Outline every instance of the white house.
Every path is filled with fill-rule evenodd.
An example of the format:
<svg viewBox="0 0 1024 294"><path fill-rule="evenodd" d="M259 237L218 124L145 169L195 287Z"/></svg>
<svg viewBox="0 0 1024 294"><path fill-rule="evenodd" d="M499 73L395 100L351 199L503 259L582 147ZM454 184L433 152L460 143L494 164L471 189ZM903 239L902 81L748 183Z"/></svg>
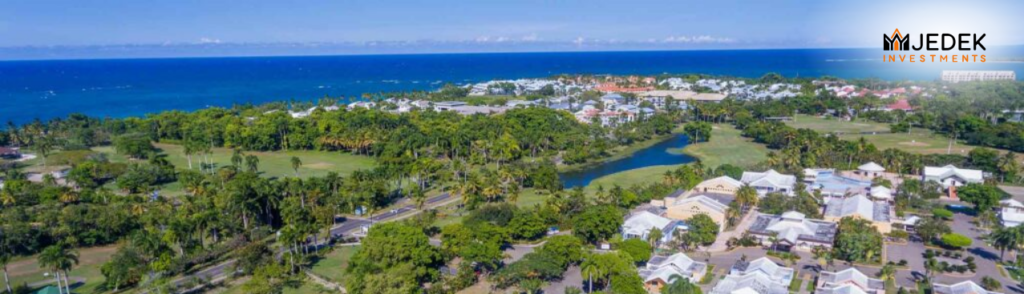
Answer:
<svg viewBox="0 0 1024 294"><path fill-rule="evenodd" d="M640 269L639 274L644 281L646 290L653 292L659 292L663 286L671 283L673 276L677 275L694 283L702 279L706 271L707 263L698 262L694 261L683 253L676 253L670 256L653 256L647 263L646 267Z"/></svg>
<svg viewBox="0 0 1024 294"><path fill-rule="evenodd" d="M806 219L804 214L794 211L790 211L779 215L759 215L748 231L753 236L761 240L762 245L768 246L773 245L770 240L773 235L777 240L775 245L777 249L788 250L793 248L808 251L815 247L821 246L827 248L831 248L837 232L838 224L822 220Z"/></svg>
<svg viewBox="0 0 1024 294"><path fill-rule="evenodd" d="M763 257L749 262L742 260L738 261L733 267L728 275L717 284L709 294L789 294L788 287L794 276L794 269L783 267L777 264L766 257Z"/></svg>
<svg viewBox="0 0 1024 294"><path fill-rule="evenodd" d="M1014 227L1018 226L1024 222L1024 204L1014 199L1009 199L1000 201L1001 206L999 214L1003 226L1008 227Z"/></svg>
<svg viewBox="0 0 1024 294"><path fill-rule="evenodd" d="M855 268L848 268L848 269L836 272L821 272L817 281L815 293L818 294L885 294L884 283L881 279L872 278L864 274Z"/></svg>
<svg viewBox="0 0 1024 294"><path fill-rule="evenodd" d="M869 194L872 198L876 200L891 201L893 200L892 192L889 188L882 186L875 186L870 188L870 192Z"/></svg>
<svg viewBox="0 0 1024 294"><path fill-rule="evenodd" d="M859 166L855 172L857 174L866 177L870 178L874 178L880 176L885 172L885 168L878 164L874 162L869 162Z"/></svg>
<svg viewBox="0 0 1024 294"><path fill-rule="evenodd" d="M961 169L951 165L947 165L942 167L924 167L923 181L932 181L940 183L945 188L962 186L971 183L984 183L983 174L982 170L965 169Z"/></svg>
<svg viewBox="0 0 1024 294"><path fill-rule="evenodd" d="M791 175L782 174L773 170L769 170L765 172L744 172L741 178L741 182L755 188L760 196L763 196L769 193L776 192L782 193L790 196L794 196L794 186L797 180L795 176Z"/></svg>
<svg viewBox="0 0 1024 294"><path fill-rule="evenodd" d="M1000 292L990 291L987 290L970 280L966 280L952 285L942 284L937 283L933 284L933 293L936 294L1001 294Z"/></svg>
<svg viewBox="0 0 1024 294"><path fill-rule="evenodd" d="M892 226L893 212L889 203L884 201L874 201L864 195L860 194L844 198L832 198L826 205L824 212L824 220L838 223L842 218L847 217L857 218L871 221L878 231L882 233L887 233L891 232Z"/></svg>
<svg viewBox="0 0 1024 294"><path fill-rule="evenodd" d="M673 233L676 229L686 229L682 222L666 218L647 211L642 211L628 217L622 226L621 231L623 239L628 239L637 238L643 240L647 240L650 232L656 228L661 230L662 234L659 242L667 242L671 240Z"/></svg>

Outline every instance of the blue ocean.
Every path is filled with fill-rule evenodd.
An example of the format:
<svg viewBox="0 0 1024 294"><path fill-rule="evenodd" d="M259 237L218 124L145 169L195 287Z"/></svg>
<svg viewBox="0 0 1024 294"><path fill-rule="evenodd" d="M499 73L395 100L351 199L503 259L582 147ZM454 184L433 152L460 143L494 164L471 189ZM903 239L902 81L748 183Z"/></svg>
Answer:
<svg viewBox="0 0 1024 294"><path fill-rule="evenodd" d="M2 61L0 66L0 123L11 121L20 124L39 118L44 120L79 113L101 117L119 117L140 115L172 109L192 110L213 106L293 100L309 101L324 97L351 97L370 92L435 89L446 83L462 84L497 79L537 78L563 74L634 74L643 75L696 73L740 77L758 77L773 71L788 77L816 77L826 75L844 78L878 78L892 80L937 80L941 71L954 69L1013 70L1024 76L1024 63L1006 60L1023 55L1001 55L1005 59L983 63L882 63L883 51L864 49L794 49L786 50L656 51L620 52L518 53L270 57L82 60Z"/></svg>

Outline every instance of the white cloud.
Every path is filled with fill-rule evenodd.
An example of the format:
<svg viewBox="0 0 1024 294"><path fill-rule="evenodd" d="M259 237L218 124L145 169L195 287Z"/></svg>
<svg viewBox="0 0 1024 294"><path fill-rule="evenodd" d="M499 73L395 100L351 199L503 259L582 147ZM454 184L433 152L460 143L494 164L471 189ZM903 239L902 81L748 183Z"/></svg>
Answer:
<svg viewBox="0 0 1024 294"><path fill-rule="evenodd" d="M199 43L202 44L219 44L223 42L219 39L213 38L203 37L199 39Z"/></svg>
<svg viewBox="0 0 1024 294"><path fill-rule="evenodd" d="M706 35L694 36L687 36L670 36L664 39L660 42L665 43L680 43L703 44L717 44L734 43L737 41L735 39L722 37L715 37Z"/></svg>

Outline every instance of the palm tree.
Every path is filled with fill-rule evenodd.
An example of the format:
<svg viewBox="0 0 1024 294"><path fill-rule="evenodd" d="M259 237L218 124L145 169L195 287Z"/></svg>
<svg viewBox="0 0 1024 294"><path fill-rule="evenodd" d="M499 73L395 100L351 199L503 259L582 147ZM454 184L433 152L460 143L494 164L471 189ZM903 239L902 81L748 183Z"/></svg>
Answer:
<svg viewBox="0 0 1024 294"><path fill-rule="evenodd" d="M896 271L895 267L891 264L885 264L880 270L878 274L878 275L881 279L882 280L887 282L895 279Z"/></svg>
<svg viewBox="0 0 1024 294"><path fill-rule="evenodd" d="M594 290L593 286L593 282L594 276L600 277L602 273L602 270L592 255L591 258L586 259L580 264L581 272L584 276L585 274L588 278L588 293Z"/></svg>
<svg viewBox="0 0 1024 294"><path fill-rule="evenodd" d="M742 211L745 211L752 206L756 206L758 202L758 197L757 192L752 186L744 185L737 190L736 195L736 200L741 206L741 210L740 214L742 214Z"/></svg>
<svg viewBox="0 0 1024 294"><path fill-rule="evenodd" d="M1013 228L1000 228L989 234L988 239L992 242L992 246L1000 250L1000 260L1003 260L1004 254L1006 250L1013 250L1018 248L1021 237L1020 230Z"/></svg>
<svg viewBox="0 0 1024 294"><path fill-rule="evenodd" d="M241 150L239 149L233 149L232 155L231 158L232 165L236 168L240 168L243 162L244 156Z"/></svg>
<svg viewBox="0 0 1024 294"><path fill-rule="evenodd" d="M65 244L56 244L48 247L41 252L38 259L40 265L50 268L55 274L58 283L58 287L60 287L60 276L63 275L65 291L62 293L71 293L67 276L67 272L79 263L78 255L76 252L68 250Z"/></svg>
<svg viewBox="0 0 1024 294"><path fill-rule="evenodd" d="M6 288L9 294L13 294L13 292L8 274L7 265L11 259L11 253L7 250L8 246L3 246L5 247L0 247L0 269L2 269L4 277Z"/></svg>
<svg viewBox="0 0 1024 294"><path fill-rule="evenodd" d="M245 157L245 163L247 167L247 169L251 172L257 172L258 170L259 159L257 156L253 155L248 155L246 156Z"/></svg>
<svg viewBox="0 0 1024 294"><path fill-rule="evenodd" d="M648 234L648 241L652 248L657 248L658 243L661 239L663 237L663 233L661 229L654 227Z"/></svg>
<svg viewBox="0 0 1024 294"><path fill-rule="evenodd" d="M300 176L299 175L298 170L302 165L303 164L301 160L298 157L294 156L292 157L291 158L291 165L294 171L296 177Z"/></svg>
<svg viewBox="0 0 1024 294"><path fill-rule="evenodd" d="M700 293L694 290L698 287L688 279L676 274L669 277L668 285L662 289L661 293L666 294L689 294Z"/></svg>

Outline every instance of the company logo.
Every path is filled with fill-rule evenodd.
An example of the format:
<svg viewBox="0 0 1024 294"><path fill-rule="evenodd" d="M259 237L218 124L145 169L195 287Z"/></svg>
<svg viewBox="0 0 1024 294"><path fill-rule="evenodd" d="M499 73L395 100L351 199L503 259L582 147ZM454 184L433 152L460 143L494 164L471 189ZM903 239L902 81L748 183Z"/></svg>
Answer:
<svg viewBox="0 0 1024 294"><path fill-rule="evenodd" d="M987 34L977 34L961 33L957 34L943 33L934 33L918 34L916 45L911 43L911 34L902 34L897 27L892 34L883 34L883 51L959 51L959 54L919 54L909 55L887 54L883 56L883 62L902 62L906 61L913 62L985 62L987 57L983 54L969 54L978 51L986 51L987 49L982 42Z"/></svg>
<svg viewBox="0 0 1024 294"><path fill-rule="evenodd" d="M888 51L898 51L902 50L906 51L910 49L909 40L909 35L901 35L898 29L896 29L891 36L883 34L883 38L884 42L883 46L883 50Z"/></svg>

